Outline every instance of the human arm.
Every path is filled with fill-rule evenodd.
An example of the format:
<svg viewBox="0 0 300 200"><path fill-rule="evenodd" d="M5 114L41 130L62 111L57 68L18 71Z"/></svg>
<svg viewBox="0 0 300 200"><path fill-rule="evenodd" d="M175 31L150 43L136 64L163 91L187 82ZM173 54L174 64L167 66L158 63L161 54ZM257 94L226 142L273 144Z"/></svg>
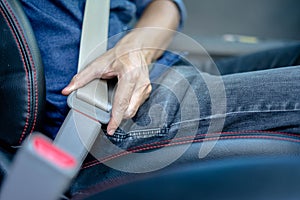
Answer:
<svg viewBox="0 0 300 200"><path fill-rule="evenodd" d="M177 6L170 0L155 0L148 5L134 29L127 34L117 43L115 47L111 49L91 63L86 69L74 76L71 82L62 92L66 96L73 91L83 86L92 80L97 78L108 79L114 77L118 77L118 85L114 97L111 118L107 127L108 134L112 135L118 127L123 119L130 118L135 115L140 105L149 97L151 90L151 86L149 78L149 74L148 65L162 55L163 51L167 47L172 36L172 30L176 30L178 26L180 18Z"/></svg>

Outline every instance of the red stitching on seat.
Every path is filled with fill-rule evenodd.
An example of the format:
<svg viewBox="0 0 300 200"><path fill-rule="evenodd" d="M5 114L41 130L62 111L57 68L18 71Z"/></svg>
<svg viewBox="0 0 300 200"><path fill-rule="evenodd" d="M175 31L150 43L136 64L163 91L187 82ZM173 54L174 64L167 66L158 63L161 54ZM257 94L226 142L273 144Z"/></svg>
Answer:
<svg viewBox="0 0 300 200"><path fill-rule="evenodd" d="M26 51L29 57L30 66L31 66L33 73L33 80L35 96L35 101L33 117L33 122L32 127L30 131L30 133L32 133L35 127L37 119L38 105L38 91L36 71L35 65L32 56L27 42L21 27L12 10L6 0L4 0L4 2L14 21L21 36L21 38L25 46ZM19 50L22 56L22 61L24 65L24 68L26 72L27 82L27 91L28 95L27 114L25 126L19 139L19 144L23 141L26 131L28 127L30 114L31 99L30 96L31 96L30 85L29 74L26 68L26 64L18 41L16 38L15 34L12 29L11 25L8 23L11 30L12 31L14 35L14 39L15 39L18 45ZM7 19L5 20L8 22Z"/></svg>
<svg viewBox="0 0 300 200"><path fill-rule="evenodd" d="M282 135L290 136L295 137L300 137L300 134L296 134L283 132L267 131L257 130L245 130L245 131L227 132L221 132L204 134L200 135L204 137L209 136L229 134L238 134L245 133L243 134L250 133L268 133ZM194 135L192 136L185 136L183 137L166 140L164 140L147 144L145 144L128 149L129 152L140 149L144 147L152 146L157 145L168 143L172 141L184 140L185 139L195 138L196 136ZM99 160L94 160L84 164L84 166L87 165L91 164L98 161Z"/></svg>
<svg viewBox="0 0 300 200"><path fill-rule="evenodd" d="M200 142L217 140L234 139L272 139L284 141L296 142L300 142L300 138L298 139L287 138L283 138L278 136L263 136L256 135L252 136L227 136L212 138L204 138L193 140L188 140L180 142L173 142L175 143L157 145L145 147L138 149L137 149L130 151L124 151L114 155L112 155L102 159L103 160L96 160L86 164L81 168L84 169L100 164L119 157L132 153L138 152L141 151L150 150L163 147L170 146L180 145L184 144ZM275 133L277 132L273 132L271 133ZM231 133L233 132L228 132Z"/></svg>
<svg viewBox="0 0 300 200"><path fill-rule="evenodd" d="M26 131L28 127L30 114L30 92L29 88L30 84L28 76L28 72L26 68L26 65L23 53L22 53L20 45L17 39L17 37L9 21L2 10L0 10L1 13L8 25L10 29L17 44L19 52L21 56L25 72L27 81L27 88L28 86L27 93L28 97L27 98L28 103L27 104L27 112L26 119L23 131L22 130L22 135L25 134ZM5 3L7 4L6 0Z"/></svg>
<svg viewBox="0 0 300 200"><path fill-rule="evenodd" d="M244 131L239 131L233 132L235 131L227 132L222 132L210 133L199 135L197 136L204 136L202 137L211 136L225 134L238 134L245 133L243 134L250 133L268 133L282 135L290 136L295 137L300 137L300 134L287 133L283 132L268 131L256 130L246 130ZM195 138L196 136L197 135L193 135L191 136L185 136L183 137L166 140L155 142L147 144L142 145L128 149L128 151L133 150L137 148L140 148L146 146L151 146L155 144L170 143L168 142L179 140L187 139L191 138Z"/></svg>
<svg viewBox="0 0 300 200"><path fill-rule="evenodd" d="M101 185L97 184L93 186L76 193L73 197L75 199L81 199L88 196L85 195L87 194L91 195L91 192L95 191L100 192L121 184L118 183L124 183L128 182L128 177L124 176L120 178L117 178L121 181L119 182L113 181L113 182L105 180L101 182ZM292 135L298 137L299 139L295 139L281 138L273 136L258 136L260 135L253 136L225 136L219 139L243 139L241 138L249 139L247 138L256 139L277 139L281 140L286 141L300 142L300 136L300 135L287 133L287 135ZM218 138L202 138L202 139L186 141L185 142L181 142L168 145L169 146L178 145L191 142L198 142L209 141L218 140ZM260 132L276 134L281 134L281 132L265 131L244 131L247 132ZM85 166L81 169L86 169L93 166L100 164L106 161L96 161L98 162L88 166ZM241 131L242 132L222 132L222 134L224 133L225 134L230 133L228 134L235 133L245 133ZM136 180L138 180L134 178L129 181Z"/></svg>

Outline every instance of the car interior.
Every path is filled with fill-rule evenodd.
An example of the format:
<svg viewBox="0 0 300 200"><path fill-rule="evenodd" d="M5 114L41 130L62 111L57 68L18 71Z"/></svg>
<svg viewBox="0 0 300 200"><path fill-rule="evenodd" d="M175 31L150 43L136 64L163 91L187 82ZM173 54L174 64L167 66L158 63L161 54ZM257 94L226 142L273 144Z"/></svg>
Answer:
<svg viewBox="0 0 300 200"><path fill-rule="evenodd" d="M0 100L0 178L1 182L0 199L83 199L87 200L106 199L272 199L299 199L300 195L299 183L300 177L300 134L294 134L274 131L256 130L251 131L242 128L237 132L210 133L193 137L180 137L173 141L168 140L134 147L127 151L114 153L100 160L95 159L89 155L82 164L62 149L41 133L38 133L43 125L43 117L45 110L45 80L41 55L30 24L18 0L0 0ZM201 50L188 45L179 38L170 45L171 50L187 52L186 58L194 65L198 65L206 59L208 53L213 60L256 52L282 46L300 40L300 2L295 0L226 0L184 0L188 15L182 33L202 46ZM185 149L178 159L167 166L160 169L160 164L183 149ZM140 173L125 172L109 166L115 165L125 165L129 169L135 169L138 161ZM199 156L199 149L206 145L214 145L205 157ZM148 157L147 152L153 152L163 149L156 159ZM143 167L149 165L158 170L143 173ZM134 154L145 155L139 157L131 156Z"/></svg>

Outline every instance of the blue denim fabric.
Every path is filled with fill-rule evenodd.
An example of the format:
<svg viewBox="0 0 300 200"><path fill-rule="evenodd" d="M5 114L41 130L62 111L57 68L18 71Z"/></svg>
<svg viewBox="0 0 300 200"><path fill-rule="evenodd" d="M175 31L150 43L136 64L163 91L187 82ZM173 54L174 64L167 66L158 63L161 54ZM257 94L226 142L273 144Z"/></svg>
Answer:
<svg viewBox="0 0 300 200"><path fill-rule="evenodd" d="M153 83L153 90L149 98L140 108L136 116L131 120L124 121L116 132L114 136L106 136L116 145L124 149L151 143L172 139L179 134L186 137L210 132L231 131L264 130L294 133L300 133L300 43L282 48L224 60L217 62L218 67L224 75L218 76L202 72L190 65L175 66L166 70L165 74ZM255 71L247 71L246 66L250 69Z"/></svg>
<svg viewBox="0 0 300 200"><path fill-rule="evenodd" d="M66 103L66 97L61 94L61 90L66 86L77 71L77 63L79 51L79 46L82 22L85 0L21 0L25 11L31 23L39 46L41 51L45 72L46 82L46 98L47 102L46 109L46 120L43 132L48 135L54 137L62 123L68 111L68 107ZM110 9L110 16L109 37L130 29L133 21L140 16L145 8L152 0L111 0ZM158 61L167 66L171 66L178 58L176 55L166 54ZM181 22L181 27L185 14L185 10L181 0L176 0L175 2L180 9L182 17ZM120 33L118 38L114 37L114 40L110 40L108 45L111 49L122 36ZM158 76L159 73L156 69L155 76Z"/></svg>
<svg viewBox="0 0 300 200"><path fill-rule="evenodd" d="M250 55L246 55L235 58L222 59L222 60L215 62L221 75L237 73L254 71L266 69L277 68L281 67L288 66L300 65L300 52L299 48L300 46L300 42L292 42L291 44L287 43L287 45L280 48L271 49L267 51L254 53Z"/></svg>

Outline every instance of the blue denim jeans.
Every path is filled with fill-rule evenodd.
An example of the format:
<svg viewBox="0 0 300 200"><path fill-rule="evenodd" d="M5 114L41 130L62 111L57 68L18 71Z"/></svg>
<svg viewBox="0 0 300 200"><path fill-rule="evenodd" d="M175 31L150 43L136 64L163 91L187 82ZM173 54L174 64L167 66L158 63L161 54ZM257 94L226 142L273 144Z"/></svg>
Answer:
<svg viewBox="0 0 300 200"><path fill-rule="evenodd" d="M215 132L230 131L261 130L266 130L296 133L300 133L300 65L300 44L295 44L286 47L234 58L226 59L215 63L221 75L213 75L199 70L191 65L177 65L169 69L159 78L152 82L153 89L149 99L142 105L134 118L130 120L125 120L113 136L108 136L110 141L122 148L127 149L139 145L185 136Z"/></svg>

